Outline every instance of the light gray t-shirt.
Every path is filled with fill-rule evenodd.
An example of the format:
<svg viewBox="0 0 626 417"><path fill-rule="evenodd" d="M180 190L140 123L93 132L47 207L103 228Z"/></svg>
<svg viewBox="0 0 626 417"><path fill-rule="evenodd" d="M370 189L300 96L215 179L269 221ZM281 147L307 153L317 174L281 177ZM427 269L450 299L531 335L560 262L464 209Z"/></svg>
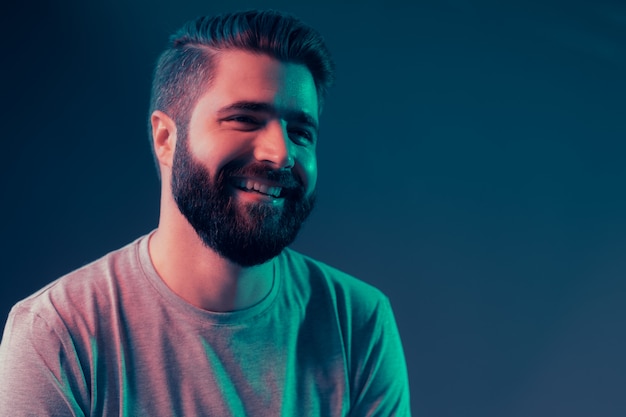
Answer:
<svg viewBox="0 0 626 417"><path fill-rule="evenodd" d="M407 374L402 347L388 299L376 289L335 269L288 249L273 260L275 278L271 291L261 302L247 309L228 313L209 312L192 306L172 292L157 275L148 252L148 236L144 237L61 278L14 306L9 316L0 347L0 416L30 416L164 416L236 416L410 416Z"/></svg>

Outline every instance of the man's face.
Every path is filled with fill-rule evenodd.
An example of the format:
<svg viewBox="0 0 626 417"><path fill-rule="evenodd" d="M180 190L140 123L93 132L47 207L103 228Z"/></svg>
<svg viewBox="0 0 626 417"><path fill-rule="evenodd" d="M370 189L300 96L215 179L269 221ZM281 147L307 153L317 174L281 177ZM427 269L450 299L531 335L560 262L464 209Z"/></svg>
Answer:
<svg viewBox="0 0 626 417"><path fill-rule="evenodd" d="M212 83L193 109L185 138L178 138L172 168L172 192L179 209L194 228L204 244L226 258L242 266L250 266L262 263L272 258L295 239L302 223L312 210L317 176L316 149L318 125L318 101L314 81L310 72L304 65L280 62L265 55L235 50L219 53Z"/></svg>

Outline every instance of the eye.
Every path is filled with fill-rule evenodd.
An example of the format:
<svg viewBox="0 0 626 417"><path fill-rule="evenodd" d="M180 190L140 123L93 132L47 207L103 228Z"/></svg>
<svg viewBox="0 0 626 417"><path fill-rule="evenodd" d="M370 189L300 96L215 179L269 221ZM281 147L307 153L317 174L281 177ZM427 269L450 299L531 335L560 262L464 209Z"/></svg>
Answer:
<svg viewBox="0 0 626 417"><path fill-rule="evenodd" d="M233 125L235 129L247 131L254 130L261 126L262 122L254 117L247 115L234 115L223 120Z"/></svg>
<svg viewBox="0 0 626 417"><path fill-rule="evenodd" d="M288 131L290 139L295 143L300 145L304 145L313 144L315 141L315 135L310 131L306 129L302 128L290 128Z"/></svg>

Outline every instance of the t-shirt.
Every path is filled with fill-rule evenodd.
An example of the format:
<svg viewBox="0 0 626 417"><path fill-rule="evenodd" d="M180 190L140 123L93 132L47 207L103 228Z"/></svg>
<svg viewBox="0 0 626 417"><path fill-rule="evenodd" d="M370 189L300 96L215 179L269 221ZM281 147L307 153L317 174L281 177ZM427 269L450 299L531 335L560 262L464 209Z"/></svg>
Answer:
<svg viewBox="0 0 626 417"><path fill-rule="evenodd" d="M407 372L402 347L388 299L375 288L333 268L288 249L273 259L274 283L268 295L253 307L233 312L210 312L191 305L171 291L156 273L148 251L148 235L55 281L14 306L9 316L0 347L0 416L148 416L153 417L226 416L410 416Z"/></svg>

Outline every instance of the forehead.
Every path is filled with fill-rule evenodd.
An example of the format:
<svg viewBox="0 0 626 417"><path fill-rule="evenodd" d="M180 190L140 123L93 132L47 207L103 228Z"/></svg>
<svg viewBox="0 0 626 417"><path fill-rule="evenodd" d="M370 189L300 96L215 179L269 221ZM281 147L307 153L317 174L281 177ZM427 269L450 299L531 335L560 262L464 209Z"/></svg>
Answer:
<svg viewBox="0 0 626 417"><path fill-rule="evenodd" d="M216 110L236 102L251 102L266 103L280 110L305 112L317 120L318 114L318 101L317 92L312 74L305 65L296 63L283 62L264 54L240 50L228 50L217 52L212 80L199 101Z"/></svg>

